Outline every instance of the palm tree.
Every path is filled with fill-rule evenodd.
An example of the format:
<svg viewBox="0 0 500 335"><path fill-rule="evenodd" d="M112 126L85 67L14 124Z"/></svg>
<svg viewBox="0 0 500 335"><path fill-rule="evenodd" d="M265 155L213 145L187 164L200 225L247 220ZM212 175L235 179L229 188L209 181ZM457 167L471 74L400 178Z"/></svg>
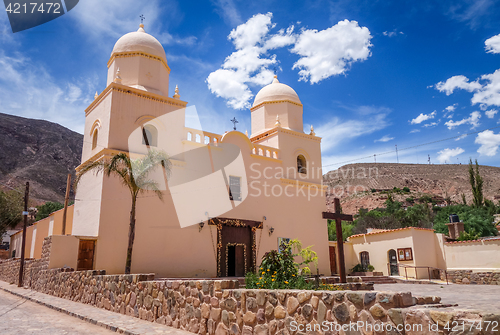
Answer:
<svg viewBox="0 0 500 335"><path fill-rule="evenodd" d="M136 214L136 207L138 195L148 191L152 191L157 195L160 200L163 200L163 195L159 187L158 183L149 176L155 169L161 166L166 180L171 171L171 164L169 156L162 151L148 150L147 156L137 159L131 159L127 154L123 153L117 154L110 159L88 162L78 171L75 181L75 189L85 174L92 171L96 174L103 172L106 176L115 175L120 179L121 183L129 189L132 199L132 204L130 212L130 219L127 255L125 269L125 274L130 274L133 246L135 236Z"/></svg>

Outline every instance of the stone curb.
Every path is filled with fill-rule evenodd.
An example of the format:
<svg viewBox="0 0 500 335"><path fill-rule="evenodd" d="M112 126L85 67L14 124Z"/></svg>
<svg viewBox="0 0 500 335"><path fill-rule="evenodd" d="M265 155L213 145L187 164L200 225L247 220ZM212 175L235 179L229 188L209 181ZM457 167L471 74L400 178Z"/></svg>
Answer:
<svg viewBox="0 0 500 335"><path fill-rule="evenodd" d="M147 334L144 332L139 332L119 326L114 325L109 322L99 320L71 310L48 303L42 301L27 294L16 292L0 285L0 289L6 292L16 296L36 303L54 310L82 320L117 333L128 335L136 335ZM189 334L193 334L177 329L173 328L144 321L147 325L156 326L160 326L165 329L164 333L166 334L170 333L182 335ZM140 322L141 320L128 316L131 320ZM151 330L151 334L158 334L158 331ZM44 294L39 292L30 290L32 292L38 294ZM46 295L52 299L57 297ZM81 304L85 306L95 308L93 306Z"/></svg>

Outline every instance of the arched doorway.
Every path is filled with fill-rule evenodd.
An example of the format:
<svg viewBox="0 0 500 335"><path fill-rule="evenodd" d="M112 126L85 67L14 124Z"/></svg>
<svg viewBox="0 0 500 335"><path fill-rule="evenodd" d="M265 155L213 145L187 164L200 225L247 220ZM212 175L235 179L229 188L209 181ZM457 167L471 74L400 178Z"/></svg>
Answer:
<svg viewBox="0 0 500 335"><path fill-rule="evenodd" d="M388 255L390 267L390 271L389 275L393 275L398 276L399 274L399 269L397 259L397 254L395 250L393 249L392 249L388 251Z"/></svg>

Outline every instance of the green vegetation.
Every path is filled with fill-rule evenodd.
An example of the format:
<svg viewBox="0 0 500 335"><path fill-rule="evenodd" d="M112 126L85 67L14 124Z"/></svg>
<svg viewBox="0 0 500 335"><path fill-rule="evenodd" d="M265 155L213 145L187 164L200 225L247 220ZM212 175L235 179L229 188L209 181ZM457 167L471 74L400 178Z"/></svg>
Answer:
<svg viewBox="0 0 500 335"><path fill-rule="evenodd" d="M365 267L361 264L357 263L359 264L355 265L351 270L350 268L350 273L359 272L372 272L376 269L371 265L369 263L369 265Z"/></svg>
<svg viewBox="0 0 500 335"><path fill-rule="evenodd" d="M312 273L309 267L312 263L317 269L317 262L318 258L316 252L312 251L310 246L306 248L302 248L301 242L295 239L286 244L283 244L280 251L272 250L264 255L257 274L251 273L247 273L245 281L246 283L246 288L273 289L313 289L313 283L307 282L303 275ZM296 257L303 258L299 264L294 261Z"/></svg>
<svg viewBox="0 0 500 335"><path fill-rule="evenodd" d="M136 208L137 198L139 194L149 191L153 191L159 199L163 199L163 194L159 189L158 183L150 178L151 173L161 167L164 171L165 178L169 175L171 165L170 158L163 151L148 150L148 153L143 158L132 160L125 154L118 154L114 156L109 160L91 161L85 164L79 171L76 177L75 184L75 188L86 173L92 172L96 174L102 172L108 177L112 175L118 177L122 184L129 190L132 200L130 215L129 236L125 269L125 274L130 274L133 246L135 236L136 214Z"/></svg>
<svg viewBox="0 0 500 335"><path fill-rule="evenodd" d="M468 205L465 194L461 193L462 204L453 204L450 197L446 192L444 200L446 207L437 206L435 198L428 194L423 194L418 198L410 195L404 200L413 206L404 208L402 203L394 200L394 195L411 193L409 187L399 188L395 187L391 190L384 190L379 193L388 195L383 208L377 208L369 211L363 208L359 209L353 223L342 222L342 231L344 242L350 235L366 233L368 228L381 229L395 229L407 227L413 227L434 228L437 233L448 234L448 229L446 225L449 221L449 215L456 213L464 224L464 231L458 240L472 240L487 236L496 236L498 232L493 222L495 214L500 213L500 201L497 205L492 201L483 197L483 179L480 174L478 162L469 161L469 179L473 197L472 204ZM336 241L335 221L328 220L328 233L330 241ZM371 189L371 193L375 193L377 189Z"/></svg>
<svg viewBox="0 0 500 335"><path fill-rule="evenodd" d="M354 234L353 231L354 225L349 222L343 221L342 224L342 231L343 241L346 241L346 239ZM328 220L328 233L329 241L337 241L336 226L336 224L334 220Z"/></svg>
<svg viewBox="0 0 500 335"><path fill-rule="evenodd" d="M22 219L22 214L24 203L24 192L19 190L12 190L5 192L0 190L0 237L10 228L15 227Z"/></svg>
<svg viewBox="0 0 500 335"><path fill-rule="evenodd" d="M469 165L469 179L471 186L473 198L473 206L480 208L483 204L483 180L479 173L479 166L477 160L475 160L475 171L473 167L472 160L470 160Z"/></svg>
<svg viewBox="0 0 500 335"><path fill-rule="evenodd" d="M460 204L461 205L454 205L441 208L435 213L434 222L434 228L438 234L439 233L448 234L448 229L445 223L449 223L449 215L456 214L459 216L460 220L464 222L464 228L466 233L479 234L479 236L496 236L497 231L493 223L493 212L499 212L500 207L496 205L494 210L483 207L478 208L478 207L469 206Z"/></svg>
<svg viewBox="0 0 500 335"><path fill-rule="evenodd" d="M45 204L38 206L37 205L37 210L36 221L38 221L48 217L50 214L64 208L64 205L58 202L46 202Z"/></svg>

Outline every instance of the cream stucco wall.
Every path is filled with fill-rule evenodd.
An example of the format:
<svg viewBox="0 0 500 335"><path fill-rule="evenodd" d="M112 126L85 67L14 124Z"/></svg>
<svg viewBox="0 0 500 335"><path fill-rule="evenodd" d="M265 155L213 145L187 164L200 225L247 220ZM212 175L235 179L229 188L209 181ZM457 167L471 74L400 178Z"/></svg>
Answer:
<svg viewBox="0 0 500 335"><path fill-rule="evenodd" d="M464 270L487 271L500 271L500 239L494 239L490 240L469 241L454 243L445 243L444 246L448 270Z"/></svg>
<svg viewBox="0 0 500 335"><path fill-rule="evenodd" d="M77 237L69 235L53 235L52 237L51 252L49 262L49 269L56 268L69 267L77 270L77 263L79 240Z"/></svg>
<svg viewBox="0 0 500 335"><path fill-rule="evenodd" d="M41 258L42 248L45 237L49 236L62 234L62 229L63 209L62 209L50 214L47 218L37 221L26 229L25 257L38 259ZM22 238L22 230L11 236L11 251L16 250L15 258L20 258L21 254ZM66 234L72 234L72 226L74 205L72 205L67 208Z"/></svg>

